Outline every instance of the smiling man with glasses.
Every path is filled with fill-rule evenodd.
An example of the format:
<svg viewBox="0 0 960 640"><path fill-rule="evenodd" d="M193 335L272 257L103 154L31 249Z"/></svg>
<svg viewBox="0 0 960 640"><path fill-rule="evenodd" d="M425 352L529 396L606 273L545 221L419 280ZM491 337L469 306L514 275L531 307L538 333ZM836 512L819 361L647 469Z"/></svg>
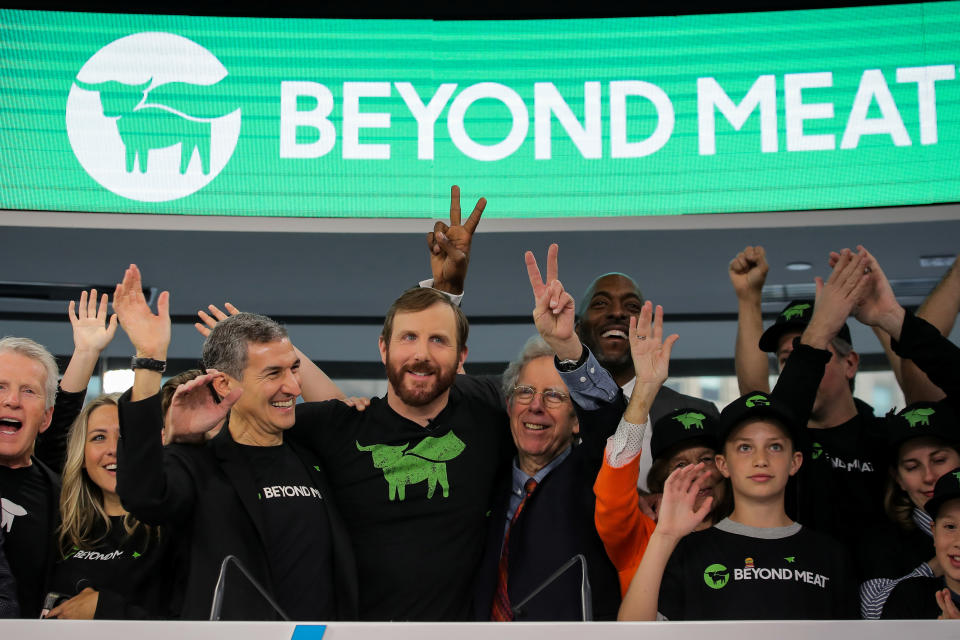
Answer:
<svg viewBox="0 0 960 640"><path fill-rule="evenodd" d="M593 590L593 608L596 619L613 619L619 600L616 572L607 557L593 523L594 498L591 485L600 467L604 443L610 433L588 433L578 442L579 421L568 390L556 368L553 350L538 336L530 339L505 372L502 383L516 455L493 508L485 555L478 580L477 617L495 620L581 620L581 567L573 566L514 614L513 610L568 560L579 553L586 557L589 577Z"/></svg>

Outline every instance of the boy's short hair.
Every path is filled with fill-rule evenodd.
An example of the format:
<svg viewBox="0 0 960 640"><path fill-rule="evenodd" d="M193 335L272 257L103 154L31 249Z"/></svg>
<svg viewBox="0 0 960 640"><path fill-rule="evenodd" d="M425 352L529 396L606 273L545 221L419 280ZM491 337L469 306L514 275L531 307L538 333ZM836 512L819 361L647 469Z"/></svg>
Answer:
<svg viewBox="0 0 960 640"><path fill-rule="evenodd" d="M771 394L759 391L754 391L743 395L726 406L720 414L719 439L723 450L731 435L737 428L746 423L762 419L782 429L784 434L791 443L793 450L798 450L800 432L797 420L789 408Z"/></svg>
<svg viewBox="0 0 960 640"><path fill-rule="evenodd" d="M937 480L934 490L934 496L924 504L924 510L936 521L940 509L944 504L952 500L960 498L960 466L946 473Z"/></svg>
<svg viewBox="0 0 960 640"><path fill-rule="evenodd" d="M774 417L768 416L755 416L757 417L747 418L734 425L725 438L718 453L726 456L726 445L732 441L732 436L742 428L755 422L763 422L777 428L789 443L790 447L790 453L799 450L799 446L789 428L780 420Z"/></svg>

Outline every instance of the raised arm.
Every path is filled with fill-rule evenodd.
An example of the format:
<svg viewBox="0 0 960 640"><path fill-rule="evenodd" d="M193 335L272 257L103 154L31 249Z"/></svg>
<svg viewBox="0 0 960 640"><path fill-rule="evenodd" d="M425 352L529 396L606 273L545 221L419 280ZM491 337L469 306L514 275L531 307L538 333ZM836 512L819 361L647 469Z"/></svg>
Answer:
<svg viewBox="0 0 960 640"><path fill-rule="evenodd" d="M960 311L960 259L956 259L938 284L917 310L916 315L930 323L945 337L949 337ZM902 361L900 382L908 404L920 401L935 401L944 398L944 393L938 386L931 382L927 375L910 360Z"/></svg>
<svg viewBox="0 0 960 640"><path fill-rule="evenodd" d="M68 392L78 392L85 391L102 352L114 337L117 326L117 314L111 314L108 321L108 295L103 293L97 305L97 289L92 289L89 294L82 292L78 306L71 300L68 307L68 314L73 331L74 350L60 383L61 390Z"/></svg>
<svg viewBox="0 0 960 640"><path fill-rule="evenodd" d="M73 300L68 304L68 315L72 329L74 350L60 383L56 398L50 427L39 436L36 444L35 455L57 473L61 472L66 456L67 441L70 427L81 411L88 384L103 351L113 338L118 323L115 313L107 319L108 297L105 293L97 305L97 289L88 292L82 291L78 307Z"/></svg>
<svg viewBox="0 0 960 640"><path fill-rule="evenodd" d="M769 269L762 246L748 246L729 263L728 273L738 300L738 328L735 346L735 368L741 395L755 390L769 391L769 356L759 348L760 338L763 332L762 311L762 289Z"/></svg>
<svg viewBox="0 0 960 640"><path fill-rule="evenodd" d="M449 225L441 221L437 221L432 232L427 233L426 237L430 256L430 262L434 288L453 295L459 295L463 293L469 263L472 238L486 205L486 198L480 198L466 221L461 224L460 188L454 184L451 188L451 197L449 219Z"/></svg>
<svg viewBox="0 0 960 640"><path fill-rule="evenodd" d="M630 317L629 337L636 378L636 385L629 404L613 436L608 439L603 464L594 487L596 496L595 523L606 550L620 577L622 594L626 592L655 525L652 519L641 511L637 488L639 460L645 429L649 428L649 409L660 387L667 378L670 351L677 338L676 334L669 336L665 342L662 338L662 307L657 306L655 314L651 312L652 302L646 301L638 318Z"/></svg>
<svg viewBox="0 0 960 640"><path fill-rule="evenodd" d="M880 329L891 336L893 349L906 363L908 359L928 376L929 380L943 391L948 401L957 406L960 399L960 382L955 372L960 364L960 348L945 337L933 326L921 318L908 313L897 301L888 280L876 259L860 246L861 251L868 256L871 279L871 287L863 298L857 312L857 318L863 323Z"/></svg>
<svg viewBox="0 0 960 640"><path fill-rule="evenodd" d="M703 463L676 469L668 478L665 484L658 522L619 610L618 619L626 621L652 621L657 619L659 597L665 569L680 540L694 530L712 508L712 497L706 499L697 511L694 507L702 482L707 478Z"/></svg>
<svg viewBox="0 0 960 640"><path fill-rule="evenodd" d="M535 302L533 317L535 325L540 335L554 351L559 359L578 361L583 354L584 348L574 329L575 325L575 302L572 296L566 292L558 278L558 245L554 243L549 246L547 260L547 276L544 282L535 257L531 251L525 252L525 263Z"/></svg>
<svg viewBox="0 0 960 640"><path fill-rule="evenodd" d="M122 396L118 404L121 436L118 442L117 492L124 506L140 520L149 524L163 524L188 519L195 499L195 491L188 472L180 460L165 456L161 440L163 423L159 390L162 374L159 363L165 363L170 337L169 294L164 290L157 299L157 314L151 311L142 293L141 276L137 265L130 265L114 293L114 306L121 326L134 346L136 357L146 359L135 370L133 388Z"/></svg>
<svg viewBox="0 0 960 640"><path fill-rule="evenodd" d="M171 335L171 323L169 313L169 292L165 291L159 294L157 301L157 315L151 311L143 294L141 274L136 264L131 264L125 272L123 281L117 285L114 294L114 307L120 323L135 349L135 357L152 360L165 363ZM158 393L162 382L162 371L152 368L136 367L131 400L138 401Z"/></svg>
<svg viewBox="0 0 960 640"><path fill-rule="evenodd" d="M788 405L800 423L806 424L811 418L818 387L823 376L826 364L833 356L827 349L863 296L870 284L867 254L863 252L854 254L845 248L826 282L816 277L817 291L813 313L809 322L786 361L772 393ZM833 409L833 413L821 416L813 416L814 420L827 422L826 426L837 424L836 419L847 420L855 414L856 408L851 397L847 406Z"/></svg>
<svg viewBox="0 0 960 640"><path fill-rule="evenodd" d="M659 305L653 310L652 302L648 300L644 304L639 317L630 317L629 334L631 354L636 376L636 384L630 401L624 414L624 420L637 424L642 424L648 421L650 407L661 387L668 377L669 363L672 348L679 337L676 333L663 339L663 308Z"/></svg>

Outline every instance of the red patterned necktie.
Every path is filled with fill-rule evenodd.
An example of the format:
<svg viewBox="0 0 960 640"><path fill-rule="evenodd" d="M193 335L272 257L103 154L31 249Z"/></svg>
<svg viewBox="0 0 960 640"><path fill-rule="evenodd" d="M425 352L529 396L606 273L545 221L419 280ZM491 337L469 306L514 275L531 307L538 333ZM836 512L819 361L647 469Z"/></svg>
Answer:
<svg viewBox="0 0 960 640"><path fill-rule="evenodd" d="M504 537L502 549L498 567L498 576L497 587L491 611L491 621L512 621L514 617L509 600L508 589L508 552L510 531L517 520L527 501L537 486L537 481L531 477L524 485L525 494L512 517Z"/></svg>

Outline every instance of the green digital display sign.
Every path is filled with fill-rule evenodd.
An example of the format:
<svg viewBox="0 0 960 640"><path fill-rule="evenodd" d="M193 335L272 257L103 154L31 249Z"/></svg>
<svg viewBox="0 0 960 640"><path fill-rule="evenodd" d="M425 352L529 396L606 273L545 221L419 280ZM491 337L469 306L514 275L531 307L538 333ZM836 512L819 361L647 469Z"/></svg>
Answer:
<svg viewBox="0 0 960 640"><path fill-rule="evenodd" d="M664 215L873 207L960 202L960 1L892 6L655 18L519 21L323 20L96 14L0 10L0 209L22 210L307 217L430 217L424 197L444 198L450 183L489 197L489 218Z"/></svg>

